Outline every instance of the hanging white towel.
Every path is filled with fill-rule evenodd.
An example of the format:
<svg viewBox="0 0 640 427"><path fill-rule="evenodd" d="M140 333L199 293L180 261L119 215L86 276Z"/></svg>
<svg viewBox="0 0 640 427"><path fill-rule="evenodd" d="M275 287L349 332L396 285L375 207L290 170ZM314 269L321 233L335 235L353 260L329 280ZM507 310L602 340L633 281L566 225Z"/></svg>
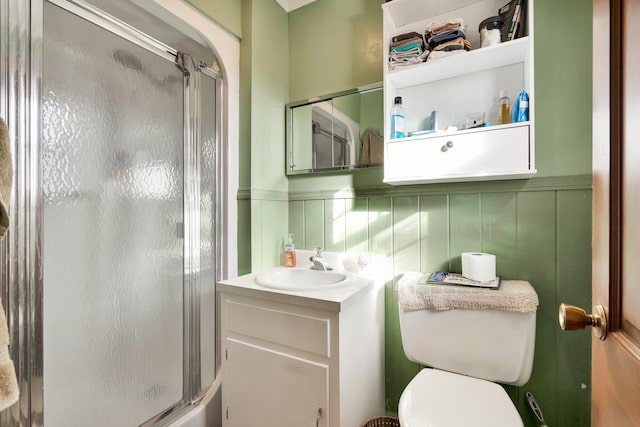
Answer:
<svg viewBox="0 0 640 427"><path fill-rule="evenodd" d="M14 364L9 355L9 336L5 313L2 305L0 302L0 412L13 404L19 399L19 390L16 377ZM9 226L9 215L8 215L13 173L7 125L1 117L0 120L0 239L4 236Z"/></svg>
<svg viewBox="0 0 640 427"><path fill-rule="evenodd" d="M9 226L9 219L8 208L11 194L11 190L13 175L12 163L7 126L4 120L0 117L0 239L4 236Z"/></svg>
<svg viewBox="0 0 640 427"><path fill-rule="evenodd" d="M19 391L13 362L10 358L8 349L9 341L9 337L4 309L0 303L0 411L4 410L18 401L19 395Z"/></svg>

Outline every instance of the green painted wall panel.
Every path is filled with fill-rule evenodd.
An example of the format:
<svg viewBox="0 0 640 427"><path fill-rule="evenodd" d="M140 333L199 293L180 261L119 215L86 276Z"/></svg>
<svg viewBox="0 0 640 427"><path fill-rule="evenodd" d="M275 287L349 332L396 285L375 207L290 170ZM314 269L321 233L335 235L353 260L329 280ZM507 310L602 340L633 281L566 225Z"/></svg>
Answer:
<svg viewBox="0 0 640 427"><path fill-rule="evenodd" d="M305 201L291 201L289 204L289 233L293 234L294 247L302 249L306 248L305 235L304 211L305 205Z"/></svg>
<svg viewBox="0 0 640 427"><path fill-rule="evenodd" d="M260 211L261 207L261 201L256 199L250 200L251 212L251 271L256 272L261 270L263 265L263 257L262 248L263 244L262 219L263 219Z"/></svg>
<svg viewBox="0 0 640 427"><path fill-rule="evenodd" d="M591 245L575 243L591 241L591 193L582 191L558 192L557 203L557 216L558 280L556 305L564 303L581 307L589 311L591 304ZM587 331L558 332L556 352L557 376L555 385L557 392L556 398L557 414L556 425L570 427L591 426L590 412L582 408L590 408L591 394L591 331Z"/></svg>
<svg viewBox="0 0 640 427"><path fill-rule="evenodd" d="M438 195L434 196L420 196L420 271L426 273L438 271L449 271L449 240L448 236L449 224L448 196L444 195Z"/></svg>
<svg viewBox="0 0 640 427"><path fill-rule="evenodd" d="M528 409L524 400L524 391L531 391L545 409L545 416L549 418L549 423L555 425L551 420L555 420L557 392L555 382L557 370L555 348L558 329L556 297L556 222L555 191L518 193L517 238L518 245L517 252L519 279L529 281L536 290L539 300L536 327L536 345L533 370L531 379L520 391L517 402L521 413L525 415L525 425L534 425L535 419Z"/></svg>
<svg viewBox="0 0 640 427"><path fill-rule="evenodd" d="M516 234L516 227L517 197L515 193L488 193L481 196L482 252L489 253L496 255L496 273L506 278L513 278L518 277L516 250L517 243L513 238Z"/></svg>
<svg viewBox="0 0 640 427"><path fill-rule="evenodd" d="M238 255L238 274L241 275L251 273L251 262L252 258L251 253L251 202L248 200L238 200Z"/></svg>
<svg viewBox="0 0 640 427"><path fill-rule="evenodd" d="M420 248L418 236L420 236L420 221L419 198L415 196L408 197L395 197L392 199L393 203L393 264L395 272L412 271L419 271L421 266L420 257Z"/></svg>
<svg viewBox="0 0 640 427"><path fill-rule="evenodd" d="M450 245L450 254L449 252L450 264L449 271L461 273L461 253L465 252L480 251L482 247L481 242L480 194L463 194L450 196L450 229L449 233Z"/></svg>
<svg viewBox="0 0 640 427"><path fill-rule="evenodd" d="M346 221L345 208L346 204L344 199L336 199L334 200L326 200L324 212L325 244L322 248L327 251L340 252L345 252L345 245Z"/></svg>
<svg viewBox="0 0 640 427"><path fill-rule="evenodd" d="M388 256L389 267L392 267L393 244L391 206L391 198L370 198L368 202L369 208L368 214L369 244L369 250L373 253ZM393 271L390 268L389 272Z"/></svg>
<svg viewBox="0 0 640 427"><path fill-rule="evenodd" d="M346 250L353 252L368 252L369 248L368 239L368 199L364 198L346 199L346 204L345 208L346 212Z"/></svg>
<svg viewBox="0 0 640 427"><path fill-rule="evenodd" d="M391 330L397 329L397 320L394 327L395 312L397 314L397 306L394 289L393 270L393 258L392 207L390 198L369 198L368 203L369 252L376 254L385 255L387 263L386 267L385 296L385 379L386 401L387 407L394 406L394 401L388 397L398 395L402 390L391 374L393 368L390 366L394 361L401 360L402 350L392 343L397 343L397 336Z"/></svg>
<svg viewBox="0 0 640 427"><path fill-rule="evenodd" d="M497 255L498 271L506 279L530 280L539 295L540 305L537 314L536 346L532 379L522 387L504 386L522 414L526 427L537 427L537 423L524 399L525 392L531 391L539 401L549 425L576 426L588 425L590 411L589 392L590 358L588 333L560 333L557 321L557 310L560 302L576 303L588 307L590 300L590 213L591 193L589 189L560 191L484 192L480 193L377 197L345 199L345 212L357 214L356 224L368 211L368 226L366 231L358 231L357 235L369 234L369 252L386 255L389 269L385 293L385 354L387 411L397 412L398 400L406 385L419 369L418 365L407 360L401 345L395 284L405 271L418 270L426 273L449 265L449 256L458 258L460 249L450 250L448 245L459 247L472 246ZM290 218L300 217L301 201L291 201ZM303 202L319 204L323 200L308 200Z"/></svg>
<svg viewBox="0 0 640 427"><path fill-rule="evenodd" d="M324 200L311 200L305 202L304 216L305 226L304 234L305 236L305 244L304 249L312 250L317 247L325 248L324 211Z"/></svg>
<svg viewBox="0 0 640 427"><path fill-rule="evenodd" d="M283 264L284 246L288 233L288 201L261 200L258 212L262 219L262 248L261 252L262 256L262 265L261 269L265 269ZM280 219L279 221L273 221L274 217Z"/></svg>
<svg viewBox="0 0 640 427"><path fill-rule="evenodd" d="M420 255L420 220L419 197L414 196L410 197L396 197L392 198L393 223L393 261L394 283L399 279L404 272L411 271L419 271L421 266ZM385 344L388 348L387 353L388 360L385 365L388 372L387 377L392 378L395 386L387 390L387 399L391 402L397 402L404 388L416 374L419 368L417 364L408 361L403 351L400 330L398 301L395 284L387 298L386 329L387 333Z"/></svg>

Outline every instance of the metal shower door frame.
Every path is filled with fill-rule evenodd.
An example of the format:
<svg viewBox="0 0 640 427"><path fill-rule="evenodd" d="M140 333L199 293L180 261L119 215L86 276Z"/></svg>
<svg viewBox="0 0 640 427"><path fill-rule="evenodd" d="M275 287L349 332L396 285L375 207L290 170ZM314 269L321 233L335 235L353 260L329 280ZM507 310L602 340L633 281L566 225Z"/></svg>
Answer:
<svg viewBox="0 0 640 427"><path fill-rule="evenodd" d="M43 210L41 165L42 119L42 86L44 2L49 2L174 63L179 52L80 0L0 0L0 114L7 122L13 153L14 180L10 203L10 228L0 245L0 289L9 327L11 357L15 365L20 391L20 400L0 414L0 426L44 426L42 268L42 214ZM216 80L216 122L215 149L216 153L215 214L215 258L216 280L221 278L224 236L220 231L226 221L221 208L224 184L224 148L222 142L222 76L207 66L183 71L185 75L184 192L185 281L184 294L183 401L144 423L145 427L180 416L207 393L200 384L200 361L199 294L200 282L199 236L200 214L198 207L200 192L200 141L198 132L199 118L199 82L203 74Z"/></svg>

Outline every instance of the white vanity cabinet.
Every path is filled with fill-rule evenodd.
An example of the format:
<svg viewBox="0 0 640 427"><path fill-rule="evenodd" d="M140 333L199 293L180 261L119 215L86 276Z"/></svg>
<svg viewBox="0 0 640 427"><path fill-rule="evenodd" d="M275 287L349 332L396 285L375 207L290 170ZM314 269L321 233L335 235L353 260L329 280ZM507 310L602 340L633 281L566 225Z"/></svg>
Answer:
<svg viewBox="0 0 640 427"><path fill-rule="evenodd" d="M525 18L527 25L526 36L492 46L480 48L478 27L481 20L498 14L498 9L508 3L508 0L394 0L383 4L385 136L384 182L396 185L441 182L528 178L535 174L534 118L535 102L533 71L533 0L527 0ZM418 64L389 70L387 59L391 40L394 36L414 31L422 34L430 23L445 21L450 18L463 18L466 25L466 36L473 50ZM500 91L505 90L513 106L518 95L524 88L529 96L529 121L502 125L498 124L498 102ZM390 137L390 113L396 96L401 96L405 113L405 128L407 132L429 129L431 113L436 112L439 132L396 139ZM465 129L467 114L482 113L491 126L444 133L443 129L449 126Z"/></svg>
<svg viewBox="0 0 640 427"><path fill-rule="evenodd" d="M273 426L328 427L349 427L362 425L369 418L384 414L383 307L382 289L373 285L370 280L362 281L341 291L338 296L318 291L287 292L265 289L255 284L253 274L217 283L221 307L222 395L223 427Z"/></svg>

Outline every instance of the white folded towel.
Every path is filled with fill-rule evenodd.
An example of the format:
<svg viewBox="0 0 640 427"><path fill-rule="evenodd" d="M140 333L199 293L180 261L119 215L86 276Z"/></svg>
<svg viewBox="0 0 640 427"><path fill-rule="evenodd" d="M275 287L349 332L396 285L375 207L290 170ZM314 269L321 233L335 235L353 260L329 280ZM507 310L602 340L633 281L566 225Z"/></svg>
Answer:
<svg viewBox="0 0 640 427"><path fill-rule="evenodd" d="M12 161L9 140L9 136L7 126L4 120L0 117L0 239L4 236L9 226L9 204L11 192L13 176Z"/></svg>
<svg viewBox="0 0 640 427"><path fill-rule="evenodd" d="M404 311L427 309L445 310L454 309L464 309L477 310L488 309L511 312L531 313L537 311L538 301L537 293L528 281L503 280L499 290L451 285L417 284L423 275L418 272L408 272L398 281L398 299L399 307Z"/></svg>
<svg viewBox="0 0 640 427"><path fill-rule="evenodd" d="M19 399L19 390L14 365L10 357L8 348L9 344L9 335L4 308L0 302L0 412L13 404ZM13 176L12 164L8 131L6 123L0 117L0 240L4 236L9 226L9 205Z"/></svg>
<svg viewBox="0 0 640 427"><path fill-rule="evenodd" d="M10 358L8 349L9 341L9 335L4 310L0 303L0 412L17 402L19 395L19 391L14 364Z"/></svg>

